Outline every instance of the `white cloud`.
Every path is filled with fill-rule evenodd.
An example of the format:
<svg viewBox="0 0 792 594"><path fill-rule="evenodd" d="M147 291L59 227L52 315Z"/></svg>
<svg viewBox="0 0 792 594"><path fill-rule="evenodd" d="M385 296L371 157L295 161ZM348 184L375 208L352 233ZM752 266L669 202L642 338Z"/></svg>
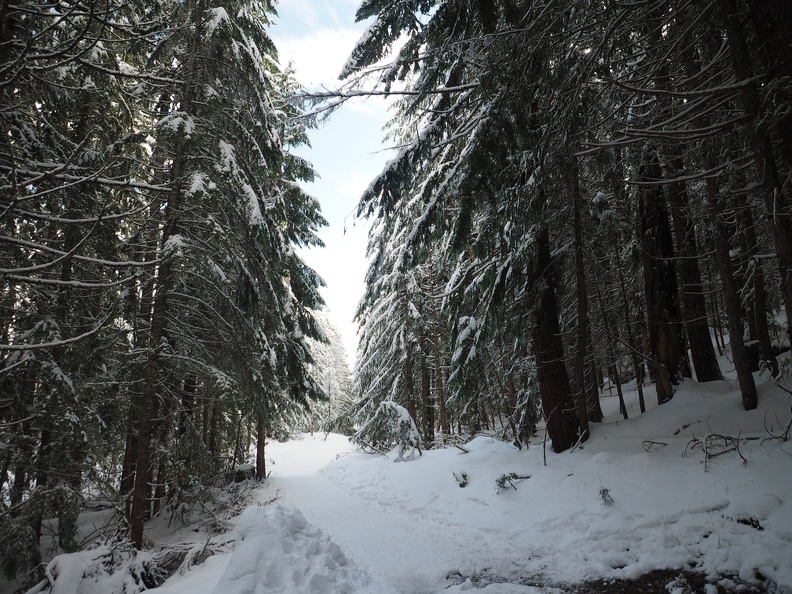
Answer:
<svg viewBox="0 0 792 594"><path fill-rule="evenodd" d="M309 36L275 38L282 66L291 62L295 69L298 80L304 85L310 87L323 85L331 88L338 85L338 76L360 35L360 31L350 28L331 29L324 28L317 30Z"/></svg>

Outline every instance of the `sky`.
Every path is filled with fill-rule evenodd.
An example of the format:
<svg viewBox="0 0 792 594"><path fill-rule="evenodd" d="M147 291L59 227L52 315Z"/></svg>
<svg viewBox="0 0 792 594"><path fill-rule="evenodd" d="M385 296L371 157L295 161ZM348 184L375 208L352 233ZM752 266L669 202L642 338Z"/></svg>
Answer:
<svg viewBox="0 0 792 594"><path fill-rule="evenodd" d="M296 151L311 162L320 176L315 183L305 185L307 191L320 201L324 216L330 224L319 233L326 247L303 250L302 255L307 264L316 270L328 285L322 291L333 321L342 335L350 366L354 362L357 339L357 329L353 322L355 311L363 292L366 268L367 223L354 217L358 198L391 156L381 144L383 125L389 116L383 98L368 98L348 103L334 114L327 123L310 132L311 148ZM365 30L367 23L355 23L354 14L361 0L282 0L277 6L278 17L270 32L278 50L282 67L292 62L299 81L307 87L325 86L333 88L339 85L337 78L353 47Z"/></svg>

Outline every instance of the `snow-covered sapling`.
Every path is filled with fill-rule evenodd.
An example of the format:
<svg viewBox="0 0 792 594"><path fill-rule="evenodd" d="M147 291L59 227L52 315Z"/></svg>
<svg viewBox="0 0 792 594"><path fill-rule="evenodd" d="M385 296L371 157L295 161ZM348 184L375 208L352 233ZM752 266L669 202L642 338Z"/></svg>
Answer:
<svg viewBox="0 0 792 594"><path fill-rule="evenodd" d="M414 459L416 451L421 455L421 438L414 421L406 409L392 401L383 401L379 406L374 414L357 432L352 438L353 442L364 445L368 445L376 449L397 446L397 457L395 461L405 461ZM409 453L405 454L409 448Z"/></svg>
<svg viewBox="0 0 792 594"><path fill-rule="evenodd" d="M614 501L610 493L610 489L603 486L599 491L598 496L601 501L605 504L609 504L614 502Z"/></svg>
<svg viewBox="0 0 792 594"><path fill-rule="evenodd" d="M530 475L519 475L513 472L511 473L503 474L496 480L497 492L499 493L510 487L516 490L516 486L514 483L531 478Z"/></svg>

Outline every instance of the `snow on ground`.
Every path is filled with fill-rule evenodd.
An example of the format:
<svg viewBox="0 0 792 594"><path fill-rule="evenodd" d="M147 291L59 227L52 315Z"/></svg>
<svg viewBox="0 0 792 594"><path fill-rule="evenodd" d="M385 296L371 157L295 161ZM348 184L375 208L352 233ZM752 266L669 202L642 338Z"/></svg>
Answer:
<svg viewBox="0 0 792 594"><path fill-rule="evenodd" d="M770 439L766 427L778 434L790 419L790 397L760 379L760 406L756 411L743 412L736 388L724 382L702 385L688 380L670 402L639 416L635 391L626 393L631 419L622 421L615 396L604 396L605 422L593 425L591 440L573 452L544 454L540 437L525 450L481 435L464 446L470 453L454 448L426 452L414 461L394 463L393 457L355 452L344 436L319 434L268 446L270 479L254 493L261 503L277 497L275 504L250 507L238 520L236 549L165 583L158 591L170 594L250 594L311 592L418 593L478 591L493 594L563 592L566 585L590 579L633 578L655 569L691 568L711 576L731 574L748 583L761 584L762 575L776 584L774 592L792 593L792 443ZM723 436L742 439L739 447L705 460L704 443L716 454ZM506 481L500 490L495 480L511 472L529 479ZM464 472L469 481L463 489L454 477ZM647 404L655 396L646 388Z"/></svg>

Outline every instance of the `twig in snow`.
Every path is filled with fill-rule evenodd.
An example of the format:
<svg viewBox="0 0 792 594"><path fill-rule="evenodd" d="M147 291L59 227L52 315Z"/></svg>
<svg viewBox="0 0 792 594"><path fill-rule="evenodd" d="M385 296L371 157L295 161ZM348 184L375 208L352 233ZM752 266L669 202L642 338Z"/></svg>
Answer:
<svg viewBox="0 0 792 594"><path fill-rule="evenodd" d="M531 475L526 475L522 476L515 473L509 473L503 475L496 480L497 492L499 493L507 489L509 485L515 490L517 490L514 483L531 478Z"/></svg>
<svg viewBox="0 0 792 594"><path fill-rule="evenodd" d="M610 494L610 489L605 487L601 487L600 492L599 490L598 496L604 504L609 504L615 502Z"/></svg>
<svg viewBox="0 0 792 594"><path fill-rule="evenodd" d="M641 443L646 452L654 451L666 446L668 444L664 442L659 442L651 440L645 440Z"/></svg>

